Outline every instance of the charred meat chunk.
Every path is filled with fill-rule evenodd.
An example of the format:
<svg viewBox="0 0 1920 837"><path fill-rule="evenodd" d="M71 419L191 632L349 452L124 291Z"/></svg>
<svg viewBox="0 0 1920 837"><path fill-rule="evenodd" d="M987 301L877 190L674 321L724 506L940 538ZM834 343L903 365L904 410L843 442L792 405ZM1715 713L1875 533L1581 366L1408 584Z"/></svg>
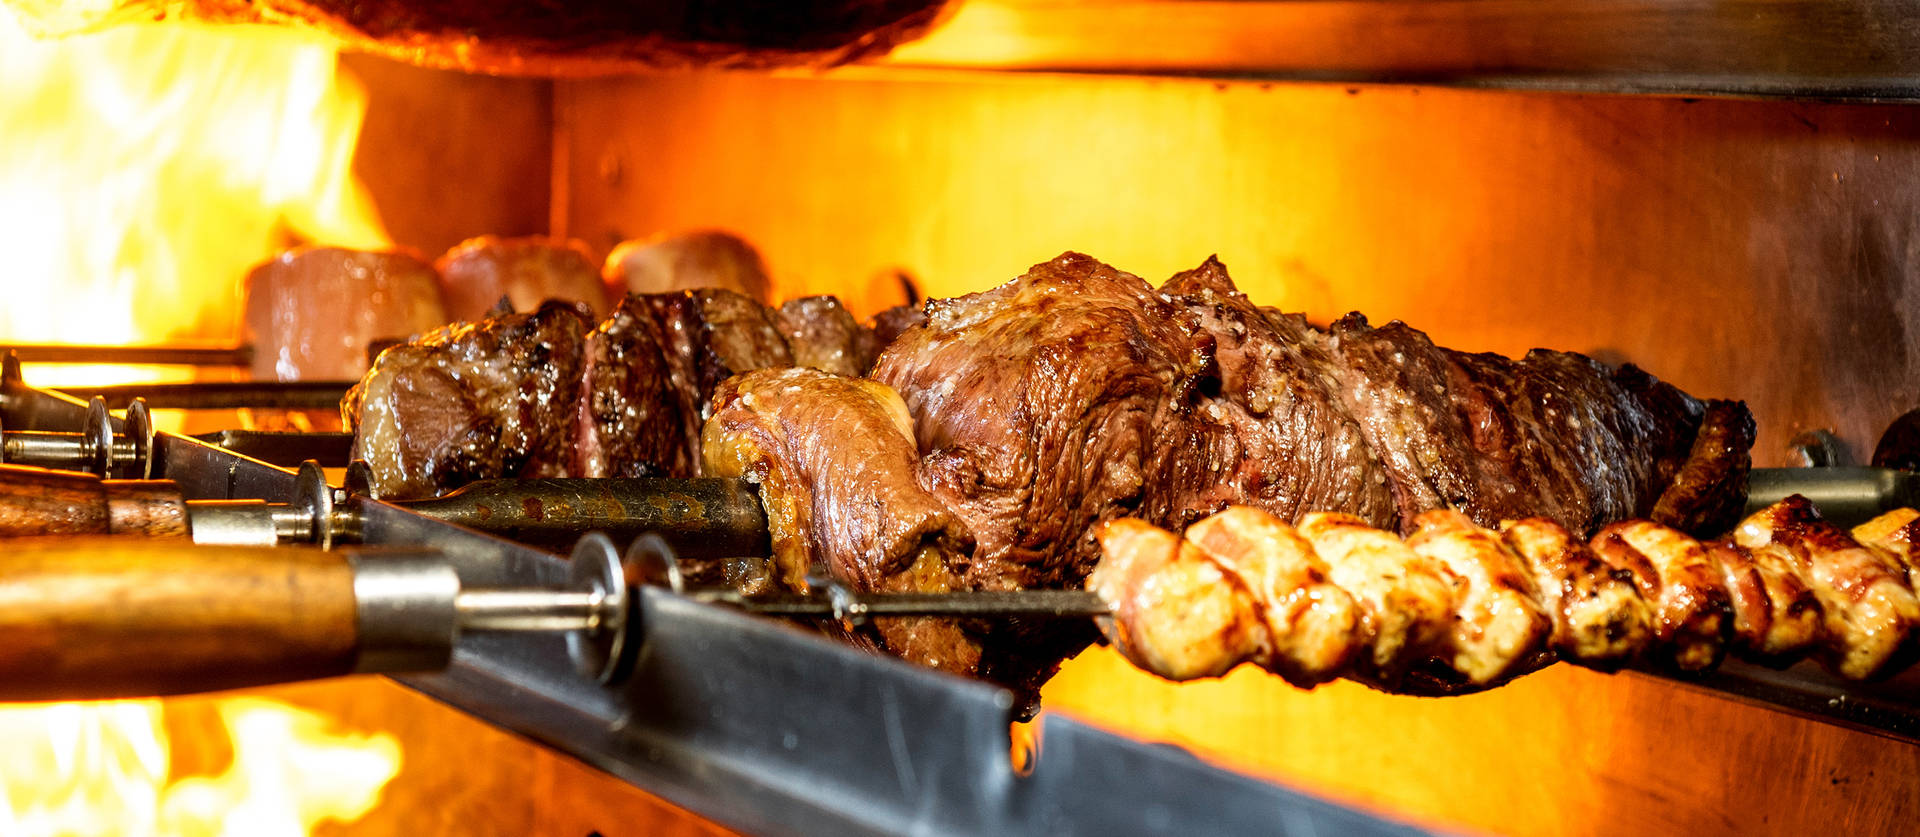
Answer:
<svg viewBox="0 0 1920 837"><path fill-rule="evenodd" d="M859 590L939 592L967 587L958 568L973 543L966 526L946 504L921 488L915 478L918 455L904 404L890 388L872 381L801 368L755 370L726 380L715 395L714 414L703 429L702 450L708 475L745 478L759 485L774 547L774 580L787 589L805 590L810 572L823 571ZM919 618L875 619L884 647L909 660L963 674L978 673L980 644L951 621Z"/></svg>
<svg viewBox="0 0 1920 837"><path fill-rule="evenodd" d="M350 390L342 405L343 417L356 434L352 455L370 463L375 494L391 498L432 497L472 480L516 476L566 476L587 321L575 307L555 301L530 312L445 327L382 353L367 376Z"/></svg>
<svg viewBox="0 0 1920 837"><path fill-rule="evenodd" d="M449 322L433 267L410 255L397 252L371 252L323 247L292 249L254 268L247 280L246 324L254 349L252 374L256 380L351 380L368 371L368 346L377 341L411 337Z"/></svg>
<svg viewBox="0 0 1920 837"><path fill-rule="evenodd" d="M863 376L869 371L875 354L873 338L866 328L859 324L835 296L821 295L790 300L779 308L776 317L777 327L786 340L796 365L844 376Z"/></svg>
<svg viewBox="0 0 1920 837"><path fill-rule="evenodd" d="M690 408L697 396L680 390L667 336L654 315L654 307L643 298L628 295L610 317L586 336L573 451L573 473L583 477L688 477L696 473L697 420Z"/></svg>
<svg viewBox="0 0 1920 837"><path fill-rule="evenodd" d="M1301 320L1257 307L1236 289L1218 259L1210 258L1198 268L1176 275L1161 288L1192 314L1213 344L1214 371L1195 408L1163 430L1170 452L1156 477L1162 487L1143 510L1145 518L1178 527L1232 504L1254 505L1291 522L1307 511L1342 511L1375 525L1391 525L1397 518L1386 475L1358 428L1328 388L1334 370L1322 335Z"/></svg>
<svg viewBox="0 0 1920 837"><path fill-rule="evenodd" d="M512 310L527 311L550 299L585 303L597 315L607 309L607 291L583 243L538 237L512 238L485 236L464 241L447 251L436 262L448 311L455 319L469 321L485 317L504 298Z"/></svg>

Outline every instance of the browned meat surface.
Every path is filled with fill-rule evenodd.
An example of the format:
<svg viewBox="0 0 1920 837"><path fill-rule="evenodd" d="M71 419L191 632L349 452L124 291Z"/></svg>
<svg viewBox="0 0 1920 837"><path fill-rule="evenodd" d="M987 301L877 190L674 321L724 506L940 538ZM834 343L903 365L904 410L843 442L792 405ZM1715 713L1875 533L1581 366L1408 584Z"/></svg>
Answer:
<svg viewBox="0 0 1920 837"><path fill-rule="evenodd" d="M1080 584L1099 553L1092 533L1099 523L1127 513L1145 500L1156 476L1159 430L1178 419L1207 356L1193 319L1139 278L1071 252L991 291L928 303L928 324L904 334L883 353L872 376L899 391L916 423L923 482L965 519L979 541L966 577L982 589L1060 587Z"/></svg>
<svg viewBox="0 0 1920 837"><path fill-rule="evenodd" d="M871 367L875 352L873 336L856 321L836 297L825 295L789 300L778 309L776 322L791 351L794 364L845 376L864 376Z"/></svg>
<svg viewBox="0 0 1920 837"><path fill-rule="evenodd" d="M766 268L758 252L751 244L732 234L718 231L700 231L642 241L623 242L612 251L603 267L603 279L618 293L656 294L707 289L721 289L741 294L763 303L771 302L771 285Z"/></svg>
<svg viewBox="0 0 1920 837"><path fill-rule="evenodd" d="M1264 642L1257 659L1260 665L1298 686L1310 687L1336 678L1368 637L1356 630L1361 626L1361 608L1346 591L1328 581L1329 570L1309 541L1292 527L1267 512L1248 506L1235 506L1203 519L1188 528L1183 536L1229 576L1230 583L1248 592L1263 620Z"/></svg>
<svg viewBox="0 0 1920 837"><path fill-rule="evenodd" d="M1392 533L1373 527L1354 515L1311 511L1301 519L1299 529L1327 565L1328 580L1351 595L1361 607L1360 642L1369 651L1356 659L1357 679L1383 685L1399 683L1411 668L1443 650L1454 621L1451 580L1443 566L1415 552Z"/></svg>
<svg viewBox="0 0 1920 837"><path fill-rule="evenodd" d="M1863 546L1846 531L1822 519L1809 501L1795 494L1743 520L1734 533L1734 542L1752 551L1775 544L1818 599L1824 618L1822 661L1838 674L1855 680L1883 676L1910 661L1915 651L1914 630L1920 623L1920 601L1908 583L1904 566L1885 552Z"/></svg>
<svg viewBox="0 0 1920 837"><path fill-rule="evenodd" d="M472 321L487 316L504 297L512 310L528 312L549 299L583 303L597 316L608 308L607 291L583 243L536 237L512 238L485 236L465 241L446 252L436 262L448 312L455 320Z"/></svg>
<svg viewBox="0 0 1920 837"><path fill-rule="evenodd" d="M566 476L587 321L575 307L551 302L533 312L444 327L382 354L366 377L349 392L342 405L343 417L356 434L353 455L370 463L375 494L390 498L430 497L471 480L515 476Z"/></svg>
<svg viewBox="0 0 1920 837"><path fill-rule="evenodd" d="M1097 621L1116 649L1139 667L1175 681L1218 676L1244 661L1258 658L1274 645L1258 606L1246 588L1230 582L1224 570L1188 540L1134 518L1119 518L1100 525L1096 537L1109 557L1102 560L1087 579L1087 588L1114 605L1114 617Z"/></svg>
<svg viewBox="0 0 1920 837"><path fill-rule="evenodd" d="M713 418L703 427L702 450L708 475L744 478L759 485L773 543L776 581L789 589L806 590L808 573L822 570L860 590L939 592L967 586L956 568L973 543L965 525L939 500L921 489L915 479L917 452L905 406L890 388L871 381L799 368L754 371L728 379L715 394ZM877 626L886 647L910 660L964 674L978 673L980 645L952 622L929 619L881 619Z"/></svg>
<svg viewBox="0 0 1920 837"><path fill-rule="evenodd" d="M405 253L376 253L333 248L299 248L282 254L254 268L247 280L247 331L254 350L252 373L256 380L352 380L368 370L367 347L375 341L404 338L430 330L449 322L433 267Z"/></svg>
<svg viewBox="0 0 1920 837"><path fill-rule="evenodd" d="M793 360L788 345L776 326L774 311L745 295L722 289L706 289L645 296L667 339L674 388L684 396L683 408L704 422L713 393L722 381L736 374L758 369L793 366Z"/></svg>
<svg viewBox="0 0 1920 837"><path fill-rule="evenodd" d="M1190 312L1213 342L1216 373L1207 389L1216 391L1164 433L1172 449L1158 478L1161 489L1141 511L1148 519L1178 527L1230 504L1254 505L1290 521L1310 510L1341 510L1376 525L1389 525L1397 518L1385 472L1355 424L1323 383L1333 375L1324 337L1301 320L1258 308L1236 289L1218 260L1211 258L1198 268L1177 275L1162 287Z"/></svg>
<svg viewBox="0 0 1920 837"><path fill-rule="evenodd" d="M579 404L575 417L574 474L585 477L687 477L696 473L698 421L692 410L694 394L680 391L666 333L655 318L655 307L643 298L628 295L609 318L585 337Z"/></svg>
<svg viewBox="0 0 1920 837"><path fill-rule="evenodd" d="M905 304L885 309L872 317L865 325L871 333L875 355L889 347L899 336L911 328L925 324L927 320L925 312L924 304Z"/></svg>
<svg viewBox="0 0 1920 837"><path fill-rule="evenodd" d="M1398 322L1375 328L1351 314L1333 326L1336 392L1388 472L1403 523L1428 508L1454 508L1485 526L1529 516L1547 516L1583 536L1607 522L1646 516L1694 531L1724 530L1743 498L1753 432L1750 414L1736 401L1706 405L1630 366L1615 370L1579 354L1536 349L1517 362L1494 354L1466 354L1437 347L1423 334Z"/></svg>
<svg viewBox="0 0 1920 837"><path fill-rule="evenodd" d="M1613 568L1630 572L1645 599L1653 607L1655 640L1666 652L1657 660L1683 671L1703 671L1718 665L1725 650L1724 639L1730 629L1728 594L1720 571L1700 543L1673 529L1644 520L1612 523L1595 535L1590 546Z"/></svg>
<svg viewBox="0 0 1920 837"><path fill-rule="evenodd" d="M1434 695L1479 690L1560 659L1607 669L1650 663L1691 673L1711 669L1726 651L1768 665L1788 665L1811 652L1848 680L1881 677L1913 660L1919 604L1892 552L1906 553L1920 512L1902 509L1856 529L1869 548L1817 517L1805 499L1795 496L1746 519L1732 539L1702 543L1650 520L1619 521L1601 529L1590 551L1558 524L1540 518L1511 522L1499 533L1479 527L1457 511L1425 511L1405 543L1348 515L1309 513L1299 534L1254 508L1234 507L1175 534L1133 517L1111 521L1100 530L1102 556L1087 584L1115 610L1100 626L1135 664L1171 679L1216 676L1245 661L1269 668L1304 686L1339 675L1389 691ZM1334 662L1345 642L1353 653L1344 666ZM1349 601L1358 606L1358 620L1341 615Z"/></svg>
<svg viewBox="0 0 1920 837"><path fill-rule="evenodd" d="M1857 541L1879 550L1906 570L1910 584L1920 583L1920 512L1912 509L1897 509L1883 514L1854 528L1851 533Z"/></svg>
<svg viewBox="0 0 1920 837"><path fill-rule="evenodd" d="M1795 661L1813 649L1821 637L1822 612L1817 598L1796 569L1788 550L1774 543L1748 549L1725 539L1704 543L1709 557L1720 567L1729 598L1733 647L1746 659L1779 666Z"/></svg>
<svg viewBox="0 0 1920 837"><path fill-rule="evenodd" d="M1532 573L1540 606L1554 622L1549 647L1563 659L1597 669L1610 670L1630 662L1647 643L1653 619L1652 610L1636 590L1632 575L1610 568L1584 543L1555 522L1540 518L1530 518L1503 524L1501 537Z"/></svg>

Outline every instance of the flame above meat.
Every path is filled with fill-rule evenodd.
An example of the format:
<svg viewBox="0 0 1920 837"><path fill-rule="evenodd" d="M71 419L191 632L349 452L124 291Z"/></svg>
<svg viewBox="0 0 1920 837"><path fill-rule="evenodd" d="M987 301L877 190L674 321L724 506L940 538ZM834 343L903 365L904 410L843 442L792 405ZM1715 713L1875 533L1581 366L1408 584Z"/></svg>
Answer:
<svg viewBox="0 0 1920 837"><path fill-rule="evenodd" d="M0 220L0 248L10 255L0 315L0 340L101 344L209 341L232 344L239 337L242 280L250 266L302 237L373 249L390 243L368 196L351 175L351 162L366 100L357 84L337 73L335 51L310 36L265 29L210 30L193 27L128 27L97 35L41 43L30 38L4 8L0 10ZM121 368L93 375L126 382L128 370Z"/></svg>

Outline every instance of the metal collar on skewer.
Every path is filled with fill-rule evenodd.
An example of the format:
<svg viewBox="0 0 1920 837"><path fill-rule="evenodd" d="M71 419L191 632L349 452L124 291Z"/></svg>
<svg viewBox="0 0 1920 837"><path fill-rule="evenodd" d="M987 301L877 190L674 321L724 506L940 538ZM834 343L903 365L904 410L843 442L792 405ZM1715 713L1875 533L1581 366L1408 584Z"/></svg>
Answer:
<svg viewBox="0 0 1920 837"><path fill-rule="evenodd" d="M623 677L630 662L627 639L632 613L632 603L619 551L605 534L594 532L583 536L571 554L567 590L592 594L598 602L596 623L584 630L570 631L567 635L569 654L580 673L604 685Z"/></svg>

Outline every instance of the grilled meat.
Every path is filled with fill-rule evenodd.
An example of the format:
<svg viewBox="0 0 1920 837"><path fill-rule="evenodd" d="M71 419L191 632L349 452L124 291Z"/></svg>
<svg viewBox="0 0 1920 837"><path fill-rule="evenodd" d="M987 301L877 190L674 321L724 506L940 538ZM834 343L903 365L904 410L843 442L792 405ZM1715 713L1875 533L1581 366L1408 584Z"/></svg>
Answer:
<svg viewBox="0 0 1920 837"><path fill-rule="evenodd" d="M567 475L584 340L590 321L572 305L554 302L530 312L445 327L382 353L367 376L350 390L342 404L343 416L356 432L353 455L371 465L372 488L380 497L428 497L473 480L512 476L562 476Z"/></svg>
<svg viewBox="0 0 1920 837"><path fill-rule="evenodd" d="M905 406L892 390L878 383L799 368L758 370L728 379L715 395L713 418L704 426L702 448L708 475L744 478L761 486L773 544L774 573L785 587L806 590L809 572L823 571L862 590L937 592L966 587L957 567L973 544L967 528L943 503L916 484L914 463L918 456ZM978 672L980 645L950 620L876 619L884 646L907 659L964 674Z"/></svg>
<svg viewBox="0 0 1920 837"><path fill-rule="evenodd" d="M352 380L368 371L367 347L372 342L421 334L448 322L433 268L408 254L367 252L335 248L299 248L284 253L254 268L247 280L247 331L254 348L252 374L257 380Z"/></svg>
<svg viewBox="0 0 1920 837"><path fill-rule="evenodd" d="M989 292L927 303L928 322L903 334L880 356L872 377L898 390L915 422L922 482L967 521L978 542L967 572L970 581L985 590L1078 585L1100 553L1091 536L1096 524L1129 513L1159 487L1162 428L1181 419L1201 371L1209 364L1204 340L1192 318L1140 279L1079 254L1067 254Z"/></svg>
<svg viewBox="0 0 1920 837"><path fill-rule="evenodd" d="M657 294L706 289L725 289L764 303L772 301L771 284L762 257L752 245L735 235L719 231L697 231L642 241L623 242L612 251L603 267L603 280L617 293Z"/></svg>
<svg viewBox="0 0 1920 837"><path fill-rule="evenodd" d="M607 309L607 290L583 243L535 237L509 238L483 236L457 244L436 261L447 311L456 320L471 321L487 316L504 297L512 310L527 311L550 299L584 303L596 316Z"/></svg>
<svg viewBox="0 0 1920 837"><path fill-rule="evenodd" d="M1087 579L1087 587L1112 604L1116 615L1108 624L1107 636L1121 653L1142 668L1179 681L1220 675L1244 661L1257 659L1273 647L1258 605L1246 587L1229 582L1226 571L1187 540L1135 518L1119 518L1101 525L1098 538L1110 558L1101 561Z"/></svg>
<svg viewBox="0 0 1920 837"><path fill-rule="evenodd" d="M1527 518L1502 524L1501 537L1532 572L1539 603L1553 622L1550 647L1560 658L1607 671L1627 662L1647 643L1654 618L1653 610L1639 594L1632 574L1612 568L1559 524L1542 518Z"/></svg>
<svg viewBox="0 0 1920 837"><path fill-rule="evenodd" d="M1897 511L1856 529L1865 544L1819 518L1805 499L1795 495L1745 519L1732 536L1703 544L1651 521L1621 521L1601 529L1589 551L1557 524L1540 518L1512 521L1498 533L1478 527L1456 511L1423 512L1406 542L1345 515L1308 514L1301 525L1312 549L1296 554L1300 536L1276 521L1262 530L1223 523L1254 511L1236 508L1200 521L1180 536L1130 517L1112 521L1100 531L1103 555L1087 586L1116 608L1101 627L1136 665L1173 679L1220 674L1241 661L1266 667L1289 655L1320 655L1344 641L1339 632L1275 632L1270 608L1340 600L1326 589L1345 590L1367 611L1346 638L1356 649L1347 669L1325 671L1389 690L1433 694L1458 686L1480 689L1558 659L1606 668L1637 662L1693 672L1711 668L1728 651L1768 665L1785 665L1811 652L1838 676L1859 680L1882 676L1913 659L1914 594L1895 555L1907 553L1909 533L1920 512ZM1297 566L1325 566L1324 575L1269 573L1265 584L1223 583L1228 592L1154 586L1218 575L1229 582L1242 578L1230 557L1264 549L1288 550ZM1178 625L1178 614L1199 602L1213 603L1192 629ZM1415 671L1434 680L1380 676L1423 658Z"/></svg>
<svg viewBox="0 0 1920 837"><path fill-rule="evenodd" d="M1146 518L1174 526L1183 525L1230 504L1255 505L1289 521L1310 510L1340 510L1377 525L1390 525L1397 517L1385 471L1355 423L1328 388L1336 370L1322 335L1300 319L1257 307L1234 287L1221 262L1211 257L1198 268L1178 274L1161 287L1186 309L1212 344L1214 367L1200 385L1219 394L1203 398L1165 434L1172 450L1158 476L1162 487L1142 511Z"/></svg>
<svg viewBox="0 0 1920 837"><path fill-rule="evenodd" d="M862 327L835 296L822 295L789 300L778 309L776 324L791 350L795 365L821 370L843 376L864 376L870 368L876 352L872 332Z"/></svg>
<svg viewBox="0 0 1920 837"><path fill-rule="evenodd" d="M678 368L665 330L655 316L655 308L646 298L629 295L621 303L611 316L586 336L578 408L574 419L573 472L582 477L625 477L690 476L696 473L697 398L685 373Z"/></svg>
<svg viewBox="0 0 1920 837"><path fill-rule="evenodd" d="M1824 662L1842 676L1857 679L1875 678L1906 664L1914 651L1915 628L1920 626L1920 605L1901 562L1886 551L1864 546L1844 530L1820 518L1810 502L1796 494L1746 519L1734 530L1733 541L1749 550L1778 545L1786 562L1817 598L1824 617Z"/></svg>
<svg viewBox="0 0 1920 837"><path fill-rule="evenodd" d="M358 389L392 393L391 383L375 381L380 375L477 355L498 359L475 384L458 371L435 376L418 369L408 372L403 392L432 391L432 397L407 396L381 405L382 415L363 414L366 396L357 394L342 408L381 487L395 497L433 496L473 479L527 473L518 463L512 427L535 426L543 448L541 472L597 477L700 476L700 431L718 386L740 372L797 365L823 365L838 371L864 366L873 340L831 296L797 300L779 313L737 292L707 289L625 297L612 315L582 337L557 340L547 327L523 327L527 322L556 323L550 312L566 306L553 302L534 315L499 315L459 329L445 329L397 349L385 373L370 374ZM546 410L511 420L483 417L512 411L519 399L571 398L559 424ZM473 448L457 465L413 449L447 447ZM374 437L395 432L421 437L408 446ZM527 376L524 388L511 386L514 375ZM503 453L491 459L485 452L490 442ZM782 325L792 326L793 341L782 333ZM573 306L583 323L587 314Z"/></svg>

